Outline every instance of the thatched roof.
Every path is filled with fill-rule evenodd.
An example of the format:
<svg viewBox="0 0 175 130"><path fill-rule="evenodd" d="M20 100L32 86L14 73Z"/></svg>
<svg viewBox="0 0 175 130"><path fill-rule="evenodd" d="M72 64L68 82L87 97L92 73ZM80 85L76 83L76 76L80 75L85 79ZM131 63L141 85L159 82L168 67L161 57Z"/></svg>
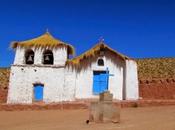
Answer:
<svg viewBox="0 0 175 130"><path fill-rule="evenodd" d="M96 61L96 60L99 56L103 56L103 55L109 58L115 63L117 63L117 59L121 59L123 61L126 59L130 59L130 58L124 55L119 53L112 49L103 42L101 42L97 44L92 48L79 56L67 61L67 66L72 66L74 68L78 68L78 70L80 70L87 67L94 61ZM103 54L100 53L102 52Z"/></svg>
<svg viewBox="0 0 175 130"><path fill-rule="evenodd" d="M36 38L29 40L18 42L13 42L11 45L11 47L14 49L18 47L16 46L24 47L26 48L35 46L36 47L52 47L50 48L57 47L68 47L68 53L72 55L75 53L74 50L73 46L72 46L69 44L67 44L55 38L48 32L46 32L46 33Z"/></svg>

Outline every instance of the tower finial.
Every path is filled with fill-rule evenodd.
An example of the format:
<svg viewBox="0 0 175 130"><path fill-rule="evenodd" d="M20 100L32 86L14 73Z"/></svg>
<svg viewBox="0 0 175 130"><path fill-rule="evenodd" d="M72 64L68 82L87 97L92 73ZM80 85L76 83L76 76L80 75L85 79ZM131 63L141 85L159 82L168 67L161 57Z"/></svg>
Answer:
<svg viewBox="0 0 175 130"><path fill-rule="evenodd" d="M100 44L102 42L103 44L104 40L103 36L102 35L99 39Z"/></svg>

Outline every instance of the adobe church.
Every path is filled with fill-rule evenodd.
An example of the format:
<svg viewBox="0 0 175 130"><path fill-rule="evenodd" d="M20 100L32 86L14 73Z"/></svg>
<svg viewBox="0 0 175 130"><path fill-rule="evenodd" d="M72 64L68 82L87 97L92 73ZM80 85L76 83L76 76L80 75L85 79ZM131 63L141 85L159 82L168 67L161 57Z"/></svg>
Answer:
<svg viewBox="0 0 175 130"><path fill-rule="evenodd" d="M36 102L40 102L49 103L65 101L74 101L82 99L91 99L98 98L99 94L105 91L110 91L113 95L114 99L123 100L137 100L139 95L138 92L138 83L137 66L136 62L132 59L126 56L121 54L107 46L102 40L92 48L79 56L71 59L69 57L75 53L74 47L55 38L48 32L36 38L29 40L18 42L14 42L11 47L14 48L16 53L13 65L11 67L8 95L7 103L12 104L30 104Z"/></svg>

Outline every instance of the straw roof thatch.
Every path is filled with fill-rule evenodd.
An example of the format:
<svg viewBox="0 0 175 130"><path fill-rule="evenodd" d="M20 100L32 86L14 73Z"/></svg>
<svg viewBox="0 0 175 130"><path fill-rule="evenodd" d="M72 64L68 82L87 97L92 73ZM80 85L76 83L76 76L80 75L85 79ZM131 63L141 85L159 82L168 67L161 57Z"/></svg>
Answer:
<svg viewBox="0 0 175 130"><path fill-rule="evenodd" d="M76 70L80 70L79 71L86 68L91 65L91 63L96 61L99 56L105 56L110 59L111 59L111 61L117 64L118 64L118 60L116 59L120 59L121 61L125 61L125 59L131 59L126 56L119 53L107 46L104 42L101 42L97 44L92 48L79 56L67 61L67 66L69 67L71 66L72 68L76 68Z"/></svg>
<svg viewBox="0 0 175 130"><path fill-rule="evenodd" d="M46 33L36 38L29 40L18 42L13 42L11 45L11 46L13 49L17 48L17 46L23 47L27 48L35 46L33 47L48 47L52 48L57 47L68 47L68 54L74 55L75 51L74 53L74 50L73 46L69 45L71 44L67 44L55 38L48 32L46 32Z"/></svg>

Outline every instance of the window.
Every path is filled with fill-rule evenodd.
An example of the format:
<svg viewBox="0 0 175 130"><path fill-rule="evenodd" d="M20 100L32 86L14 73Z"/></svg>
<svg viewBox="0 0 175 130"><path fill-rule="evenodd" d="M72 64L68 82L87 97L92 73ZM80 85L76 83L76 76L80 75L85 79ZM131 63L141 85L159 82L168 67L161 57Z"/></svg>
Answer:
<svg viewBox="0 0 175 130"><path fill-rule="evenodd" d="M33 50L30 49L26 51L25 54L25 63L28 64L34 64L34 54Z"/></svg>
<svg viewBox="0 0 175 130"><path fill-rule="evenodd" d="M49 64L47 65L53 64L54 60L53 54L51 50L46 50L45 52L44 50L43 57L43 64Z"/></svg>
<svg viewBox="0 0 175 130"><path fill-rule="evenodd" d="M104 66L104 60L102 59L98 59L98 63L97 61L98 66Z"/></svg>
<svg viewBox="0 0 175 130"><path fill-rule="evenodd" d="M35 101L43 101L43 97L44 85L42 84L34 84L34 89L33 93L34 91L33 95L34 97L33 96L34 100Z"/></svg>

